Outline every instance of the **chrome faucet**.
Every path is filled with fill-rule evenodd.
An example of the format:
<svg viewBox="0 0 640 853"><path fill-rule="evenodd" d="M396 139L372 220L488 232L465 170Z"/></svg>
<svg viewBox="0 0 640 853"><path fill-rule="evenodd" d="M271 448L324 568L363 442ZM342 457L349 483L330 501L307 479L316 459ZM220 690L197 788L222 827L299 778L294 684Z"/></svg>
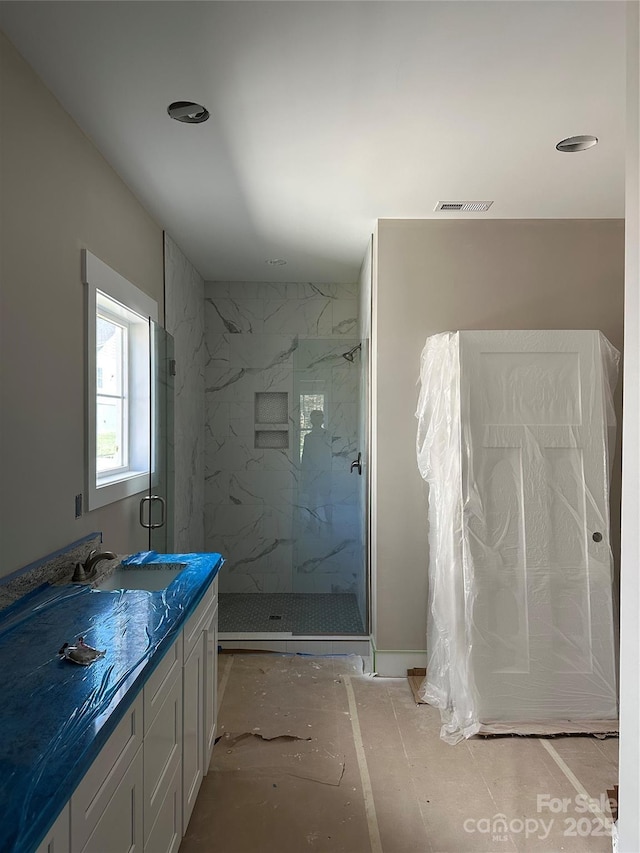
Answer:
<svg viewBox="0 0 640 853"><path fill-rule="evenodd" d="M100 561L107 560L117 559L117 555L110 551L99 552L94 548L89 554L83 564L79 562L76 565L73 577L71 582L84 582L92 579L96 572L96 566Z"/></svg>

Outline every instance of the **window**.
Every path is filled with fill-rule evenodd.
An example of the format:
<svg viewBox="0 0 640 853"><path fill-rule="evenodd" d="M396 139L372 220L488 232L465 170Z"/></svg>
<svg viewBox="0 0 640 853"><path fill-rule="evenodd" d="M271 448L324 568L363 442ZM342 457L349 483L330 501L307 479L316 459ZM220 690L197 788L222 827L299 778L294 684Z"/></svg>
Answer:
<svg viewBox="0 0 640 853"><path fill-rule="evenodd" d="M122 472L128 470L128 399L129 329L128 322L117 319L112 313L116 304L104 294L98 292L96 314L96 472L98 476L110 473Z"/></svg>
<svg viewBox="0 0 640 853"><path fill-rule="evenodd" d="M150 371L149 366L150 320L157 320L157 303L85 249L83 253L84 279L87 286L87 387L87 502L90 510L142 491L148 486L150 466Z"/></svg>
<svg viewBox="0 0 640 853"><path fill-rule="evenodd" d="M304 388L309 392L299 394L300 404L300 419L299 454L301 460L303 452L305 435L313 428L312 412L319 411L323 413L322 422L326 427L327 418L324 389L324 381L305 381L301 384L311 387Z"/></svg>

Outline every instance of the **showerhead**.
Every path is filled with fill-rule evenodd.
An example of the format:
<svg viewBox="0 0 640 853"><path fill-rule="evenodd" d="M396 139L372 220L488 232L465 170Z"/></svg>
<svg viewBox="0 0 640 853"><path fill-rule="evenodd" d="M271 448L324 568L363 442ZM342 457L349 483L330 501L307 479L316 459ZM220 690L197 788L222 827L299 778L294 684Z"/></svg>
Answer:
<svg viewBox="0 0 640 853"><path fill-rule="evenodd" d="M352 363L354 362L355 353L359 350L361 350L361 344L358 344L347 352L342 354L343 358Z"/></svg>

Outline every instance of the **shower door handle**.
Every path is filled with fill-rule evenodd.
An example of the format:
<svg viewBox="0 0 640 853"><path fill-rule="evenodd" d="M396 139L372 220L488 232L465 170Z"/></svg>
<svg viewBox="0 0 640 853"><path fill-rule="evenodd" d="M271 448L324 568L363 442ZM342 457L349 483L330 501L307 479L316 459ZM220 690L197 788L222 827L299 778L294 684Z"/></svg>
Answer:
<svg viewBox="0 0 640 853"><path fill-rule="evenodd" d="M353 473L354 469L357 469L359 475L362 475L362 454L360 451L356 460L352 462L350 468L350 472Z"/></svg>
<svg viewBox="0 0 640 853"><path fill-rule="evenodd" d="M166 502L163 497L156 495L149 496L144 496L140 501L139 509L140 515L140 525L147 529L155 529L163 527L165 523L166 507ZM161 520L158 522L151 522L151 503L159 500L161 507ZM149 521L144 521L144 513L145 505L148 501L149 505Z"/></svg>

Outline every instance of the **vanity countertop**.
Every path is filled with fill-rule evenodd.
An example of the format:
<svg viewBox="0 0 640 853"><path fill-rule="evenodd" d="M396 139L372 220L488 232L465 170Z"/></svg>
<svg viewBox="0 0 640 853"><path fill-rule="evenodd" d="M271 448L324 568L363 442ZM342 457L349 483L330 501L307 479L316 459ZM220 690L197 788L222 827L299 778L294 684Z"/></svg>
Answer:
<svg viewBox="0 0 640 853"><path fill-rule="evenodd" d="M25 853L36 848L134 699L204 595L222 566L223 558L218 553L161 555L146 551L127 560L129 564L180 562L188 565L165 590L154 592L133 590L107 591L74 585L53 586L46 583L0 613L0 665L2 669L2 695L0 701L0 849L5 853ZM58 651L65 642L73 644L81 635L87 644L107 653L87 667L59 658Z"/></svg>

